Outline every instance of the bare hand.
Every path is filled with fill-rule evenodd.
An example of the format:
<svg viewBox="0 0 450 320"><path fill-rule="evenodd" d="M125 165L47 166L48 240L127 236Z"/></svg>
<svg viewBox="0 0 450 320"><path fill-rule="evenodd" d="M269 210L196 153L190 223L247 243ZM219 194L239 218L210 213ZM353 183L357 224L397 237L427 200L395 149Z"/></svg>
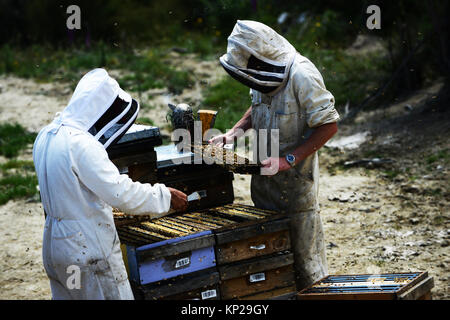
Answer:
<svg viewBox="0 0 450 320"><path fill-rule="evenodd" d="M168 187L169 190L171 194L171 208L177 211L183 211L187 210L188 206L187 195L184 193L176 189Z"/></svg>
<svg viewBox="0 0 450 320"><path fill-rule="evenodd" d="M223 147L225 143L226 144L229 144L234 142L234 136L229 132L227 132L227 133L216 136L212 138L208 141L208 143L213 144L219 147Z"/></svg>
<svg viewBox="0 0 450 320"><path fill-rule="evenodd" d="M287 170L291 168L290 164L287 162L285 158L279 158L271 157L261 161L261 168L262 166L261 173L263 175L274 175L279 172L281 172Z"/></svg>

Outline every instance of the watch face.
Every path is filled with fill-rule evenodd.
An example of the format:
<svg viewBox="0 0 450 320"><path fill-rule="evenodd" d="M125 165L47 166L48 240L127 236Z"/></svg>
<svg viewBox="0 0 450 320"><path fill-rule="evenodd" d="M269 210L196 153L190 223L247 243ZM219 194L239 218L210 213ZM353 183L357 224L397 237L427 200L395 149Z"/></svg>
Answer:
<svg viewBox="0 0 450 320"><path fill-rule="evenodd" d="M295 158L293 155L288 155L287 157L287 161L291 163L294 162Z"/></svg>

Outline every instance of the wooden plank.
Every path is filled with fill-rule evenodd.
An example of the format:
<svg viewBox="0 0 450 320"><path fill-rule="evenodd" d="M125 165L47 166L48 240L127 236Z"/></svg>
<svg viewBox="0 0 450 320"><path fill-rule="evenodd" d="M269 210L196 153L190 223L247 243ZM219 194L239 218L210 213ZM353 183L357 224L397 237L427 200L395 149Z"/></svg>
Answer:
<svg viewBox="0 0 450 320"><path fill-rule="evenodd" d="M163 246L150 249L138 252L138 258L140 262L147 260L155 260L170 256L181 254L181 253L198 249L207 247L214 246L215 242L214 236L211 234L206 235L178 242L168 244Z"/></svg>
<svg viewBox="0 0 450 320"><path fill-rule="evenodd" d="M325 293L303 294L297 294L297 300L395 300L396 296L395 293L385 293L378 292L374 293L349 293L329 294Z"/></svg>
<svg viewBox="0 0 450 320"><path fill-rule="evenodd" d="M257 236L263 234L271 233L283 230L289 230L289 225L290 219L284 216L280 220L278 215L274 217L262 219L255 223L239 224L238 226L234 225L228 228L222 228L215 231L216 241L218 245L239 240L246 239Z"/></svg>
<svg viewBox="0 0 450 320"><path fill-rule="evenodd" d="M216 284L216 285L204 287L193 290L186 292L165 297L160 299L161 300L220 300L220 289L218 284Z"/></svg>
<svg viewBox="0 0 450 320"><path fill-rule="evenodd" d="M288 250L291 248L290 237L289 230L283 230L267 234L264 234L241 240L226 243L216 246L216 252L217 262L219 265L223 264L271 254L276 252Z"/></svg>
<svg viewBox="0 0 450 320"><path fill-rule="evenodd" d="M221 281L221 287L220 285L222 299L234 299L247 296L261 292L272 290L293 285L295 280L293 265L289 265L274 269L264 271L264 280L256 282L251 282L250 279L253 274L245 275L232 279Z"/></svg>
<svg viewBox="0 0 450 320"><path fill-rule="evenodd" d="M431 291L430 291L426 293L422 296L417 299L418 300L432 300L432 295Z"/></svg>
<svg viewBox="0 0 450 320"><path fill-rule="evenodd" d="M178 276L178 277L158 282L154 284L142 286L139 287L145 298L149 300L153 300L160 299L187 292L216 285L219 283L219 273L213 268L211 269L204 270L191 274Z"/></svg>
<svg viewBox="0 0 450 320"><path fill-rule="evenodd" d="M234 205L225 205L224 208L235 209L237 209L241 211L248 212L258 215L262 217L271 217L277 214L277 212L272 210L267 210L248 205L240 204L238 206Z"/></svg>
<svg viewBox="0 0 450 320"><path fill-rule="evenodd" d="M282 267L293 264L293 253L289 252L285 253L278 253L265 258L256 258L244 261L241 261L229 264L218 266L221 280L226 280L244 276L251 274L265 271Z"/></svg>
<svg viewBox="0 0 450 320"><path fill-rule="evenodd" d="M423 272L419 274L419 275L406 285L401 288L397 293L397 295L401 295L402 294L410 288L414 286L418 283L427 278L428 276L428 272Z"/></svg>
<svg viewBox="0 0 450 320"><path fill-rule="evenodd" d="M397 294L399 300L418 300L430 293L431 290L434 286L434 281L432 277L427 277L427 278L421 281L417 284L411 288L399 295Z"/></svg>
<svg viewBox="0 0 450 320"><path fill-rule="evenodd" d="M169 239L171 238L165 235L155 233L151 231L145 230L136 226L130 225L127 226L121 227L119 232L127 235L131 238L135 239L135 241L144 241L147 243L152 243L162 241Z"/></svg>
<svg viewBox="0 0 450 320"><path fill-rule="evenodd" d="M296 287L297 286L294 285L283 288L280 288L252 295L239 298L241 300L290 300L294 299L297 293L296 291Z"/></svg>

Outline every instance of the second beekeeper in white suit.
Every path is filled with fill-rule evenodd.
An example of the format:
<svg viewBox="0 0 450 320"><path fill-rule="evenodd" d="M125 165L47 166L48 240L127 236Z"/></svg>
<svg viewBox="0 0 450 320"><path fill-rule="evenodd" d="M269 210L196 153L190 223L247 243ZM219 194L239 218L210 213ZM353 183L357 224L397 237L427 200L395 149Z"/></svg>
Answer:
<svg viewBox="0 0 450 320"><path fill-rule="evenodd" d="M253 175L251 183L251 197L256 207L283 212L291 216L291 241L294 253L294 263L298 290L302 289L328 273L318 201L318 185L319 171L317 150L336 133L339 116L334 107L334 97L325 87L322 76L312 62L301 54L283 37L266 25L255 21L238 21L228 39L227 53L220 58L220 62L224 68L233 78L250 87L251 105L240 121L225 134L212 138L210 142L220 145L232 142L250 128L266 133L268 157L259 159L264 168L277 174L271 175ZM271 150L271 134L273 130L279 133L279 149Z"/></svg>
<svg viewBox="0 0 450 320"><path fill-rule="evenodd" d="M86 74L79 82L68 105L54 121L40 131L34 144L33 157L38 179L43 207L47 215L45 223L43 241L43 260L45 269L49 278L53 299L134 299L128 279L112 214L112 206L130 214L148 214L155 218L166 215L170 208L184 210L187 205L186 194L159 184L150 185L132 181L127 175L121 174L108 157L106 149L119 140L135 121L139 110L139 104L120 88L116 80L110 77L104 69L95 69Z"/></svg>

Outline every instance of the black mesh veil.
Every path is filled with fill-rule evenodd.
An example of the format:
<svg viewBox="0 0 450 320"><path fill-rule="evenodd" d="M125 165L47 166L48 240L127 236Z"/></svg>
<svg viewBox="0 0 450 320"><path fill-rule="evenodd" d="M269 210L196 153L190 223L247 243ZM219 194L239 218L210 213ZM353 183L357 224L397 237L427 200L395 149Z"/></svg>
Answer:
<svg viewBox="0 0 450 320"><path fill-rule="evenodd" d="M133 99L129 102L128 102L117 96L115 100L107 110L95 123L89 130L89 131L98 141L104 145L105 149L116 143L126 132L136 120L139 109L139 105L137 101Z"/></svg>

